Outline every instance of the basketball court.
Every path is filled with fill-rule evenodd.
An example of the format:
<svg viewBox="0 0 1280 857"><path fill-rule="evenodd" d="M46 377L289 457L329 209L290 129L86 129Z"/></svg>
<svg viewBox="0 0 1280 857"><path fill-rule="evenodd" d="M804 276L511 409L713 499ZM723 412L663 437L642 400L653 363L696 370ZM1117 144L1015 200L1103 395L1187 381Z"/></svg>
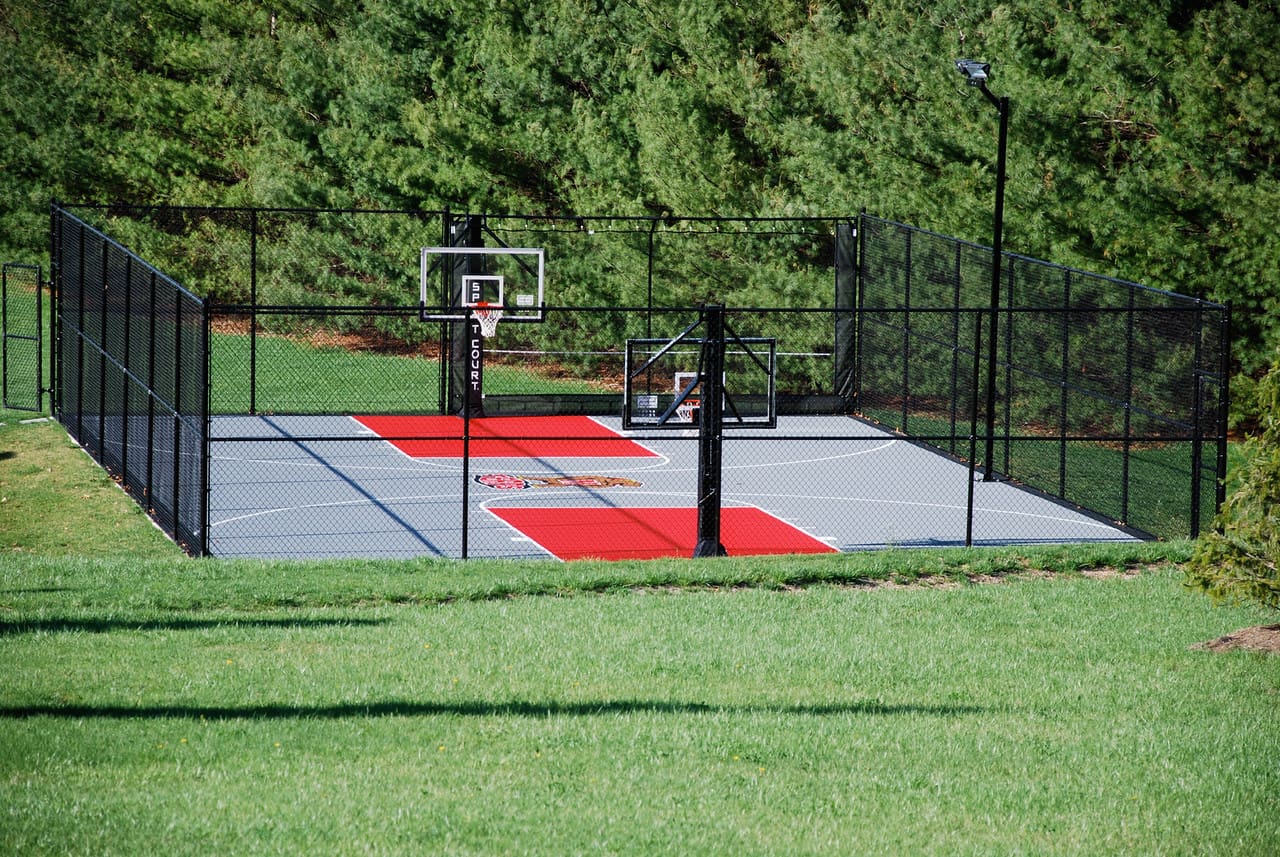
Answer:
<svg viewBox="0 0 1280 857"><path fill-rule="evenodd" d="M227 416L212 420L209 552L216 556L278 558L463 556L480 557L617 560L691 556L696 543L699 478L697 431L624 431L621 418L573 416L530 417L356 416ZM721 541L730 555L800 554L915 546L964 545L970 475L967 466L846 416L781 416L776 427L726 431L723 451ZM1132 541L1137 537L1095 517L1009 483L974 481L973 545Z"/></svg>
<svg viewBox="0 0 1280 857"><path fill-rule="evenodd" d="M55 416L170 538L194 556L257 557L633 558L843 552L889 547L1101 542L1195 536L1224 497L1230 308L1032 259L1011 256L1007 311L990 306L991 253L983 247L870 216L789 218L573 216L375 210L158 208L54 205L50 223L57 301L52 387ZM230 262L184 284L163 272L172 258L144 259L102 230L135 221ZM198 288L228 282L268 285L232 302L199 295ZM321 277L304 255L323 243L335 252ZM27 334L5 332L15 349Z"/></svg>

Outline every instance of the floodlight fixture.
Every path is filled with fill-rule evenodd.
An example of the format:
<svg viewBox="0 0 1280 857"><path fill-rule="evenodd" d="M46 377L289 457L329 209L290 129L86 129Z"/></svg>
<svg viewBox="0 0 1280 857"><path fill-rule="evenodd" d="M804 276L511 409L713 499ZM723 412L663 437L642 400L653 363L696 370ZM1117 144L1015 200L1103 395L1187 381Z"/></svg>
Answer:
<svg viewBox="0 0 1280 857"><path fill-rule="evenodd" d="M965 75L970 85L975 86L981 86L988 80L990 73L990 64L972 59L960 59L955 61L955 66L958 71Z"/></svg>

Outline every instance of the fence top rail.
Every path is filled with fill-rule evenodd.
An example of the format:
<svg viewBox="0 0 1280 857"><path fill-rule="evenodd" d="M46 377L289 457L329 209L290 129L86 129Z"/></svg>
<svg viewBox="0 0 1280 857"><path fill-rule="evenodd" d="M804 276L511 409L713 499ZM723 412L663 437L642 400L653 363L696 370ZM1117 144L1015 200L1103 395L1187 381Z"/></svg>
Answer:
<svg viewBox="0 0 1280 857"><path fill-rule="evenodd" d="M1157 295L1183 302L1189 302L1200 308L1209 308L1217 310L1227 310L1227 305L1200 298L1146 285L1137 282L1100 274L1069 266L1063 265L1008 251L1003 249L1002 258L1025 263L1094 280L1104 281L1139 291ZM991 253L993 247L871 215L863 214L861 218L865 221L872 221L888 226L927 236L953 244Z"/></svg>
<svg viewBox="0 0 1280 857"><path fill-rule="evenodd" d="M854 223L857 216L843 215L768 216L692 215L665 214L647 215L549 215L474 213L466 216L476 216L491 220L580 224L595 223L615 223L658 224L672 226L682 223L712 224L717 223L764 224L811 223L815 224Z"/></svg>
<svg viewBox="0 0 1280 857"><path fill-rule="evenodd" d="M790 223L855 223L857 215L752 216L748 215L682 215L671 213L640 215L529 214L525 213L460 211L445 209L334 207L336 208L156 204L120 202L59 202L55 206L66 210L79 209L124 212L153 212L157 211L286 214L326 214L393 215L428 217L450 215L461 218L477 217L489 221L523 221L529 223L567 224L610 223L659 224L671 226L681 223L785 224Z"/></svg>
<svg viewBox="0 0 1280 857"><path fill-rule="evenodd" d="M207 304L211 314L238 314L355 315L385 315L418 314L423 310L458 309L418 303L408 304L365 305L349 304L303 304L293 305L238 303L222 303L211 301ZM703 307L692 305L669 306L591 305L544 305L542 311L570 314L601 314L610 313L668 315L688 315L701 313ZM830 306L776 306L770 307L725 305L726 314L841 315L853 315L855 309ZM881 312L881 308L874 308L874 312ZM907 312L918 311L906 307ZM969 312L984 312L980 309Z"/></svg>
<svg viewBox="0 0 1280 857"><path fill-rule="evenodd" d="M1071 315L1119 315L1174 314L1203 312L1216 313L1226 311L1227 307L1209 303L1188 304L1164 306L1060 306L1028 304L999 306L996 311L1000 315L1020 314ZM864 306L858 311L869 314L939 314L980 315L992 313L990 306L957 305L940 306L928 304L916 305L897 304L882 306Z"/></svg>
<svg viewBox="0 0 1280 857"><path fill-rule="evenodd" d="M414 209L349 208L280 207L256 206L188 205L112 202L108 203L86 202L53 202L54 207L68 211L79 209L112 212L197 212L287 214L348 214L371 215L407 215L419 217L438 216L450 213L446 210Z"/></svg>

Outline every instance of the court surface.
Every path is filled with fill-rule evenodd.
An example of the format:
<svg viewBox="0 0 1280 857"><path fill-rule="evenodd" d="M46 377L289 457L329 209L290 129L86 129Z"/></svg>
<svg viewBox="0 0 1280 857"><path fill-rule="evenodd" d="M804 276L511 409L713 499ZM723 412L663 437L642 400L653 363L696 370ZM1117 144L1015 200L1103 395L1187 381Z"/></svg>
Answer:
<svg viewBox="0 0 1280 857"><path fill-rule="evenodd" d="M278 558L463 556L475 557L624 559L691 556L697 538L698 442L694 430L622 432L620 419L597 417L500 417L470 420L471 439L464 441L458 417L238 416L214 418L211 433L209 550L214 556ZM726 430L722 476L722 542L730 555L835 552L902 546L963 546L970 479L967 466L856 420L837 416L781 416L777 429ZM973 482L975 512L972 536L974 545L1131 541L1136 537L1107 522L1009 483L981 481Z"/></svg>

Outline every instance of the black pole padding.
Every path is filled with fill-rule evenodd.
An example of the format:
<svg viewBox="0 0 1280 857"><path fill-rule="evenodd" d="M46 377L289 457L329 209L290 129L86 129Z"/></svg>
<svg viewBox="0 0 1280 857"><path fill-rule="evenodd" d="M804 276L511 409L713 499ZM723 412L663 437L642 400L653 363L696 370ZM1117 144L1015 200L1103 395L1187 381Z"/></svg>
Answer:
<svg viewBox="0 0 1280 857"><path fill-rule="evenodd" d="M727 552L721 541L721 486L722 478L724 374L725 330L723 305L705 305L702 310L705 327L700 364L703 373L699 379L701 398L699 410L699 447L698 538L693 554L693 558L726 556Z"/></svg>
<svg viewBox="0 0 1280 857"><path fill-rule="evenodd" d="M465 415L470 418L485 418L483 391L484 338L481 332L479 321L473 316L474 310L468 310L466 325L468 332L467 338L464 405Z"/></svg>
<svg viewBox="0 0 1280 857"><path fill-rule="evenodd" d="M455 276L454 306L467 306L465 322L461 326L464 332L463 353L464 360L462 406L469 418L484 418L483 380L484 342L479 322L473 312L471 296L463 293L461 278ZM483 221L480 216L468 215L466 222L467 234L466 247L484 247ZM463 256L465 274L487 274L482 258L474 255Z"/></svg>

